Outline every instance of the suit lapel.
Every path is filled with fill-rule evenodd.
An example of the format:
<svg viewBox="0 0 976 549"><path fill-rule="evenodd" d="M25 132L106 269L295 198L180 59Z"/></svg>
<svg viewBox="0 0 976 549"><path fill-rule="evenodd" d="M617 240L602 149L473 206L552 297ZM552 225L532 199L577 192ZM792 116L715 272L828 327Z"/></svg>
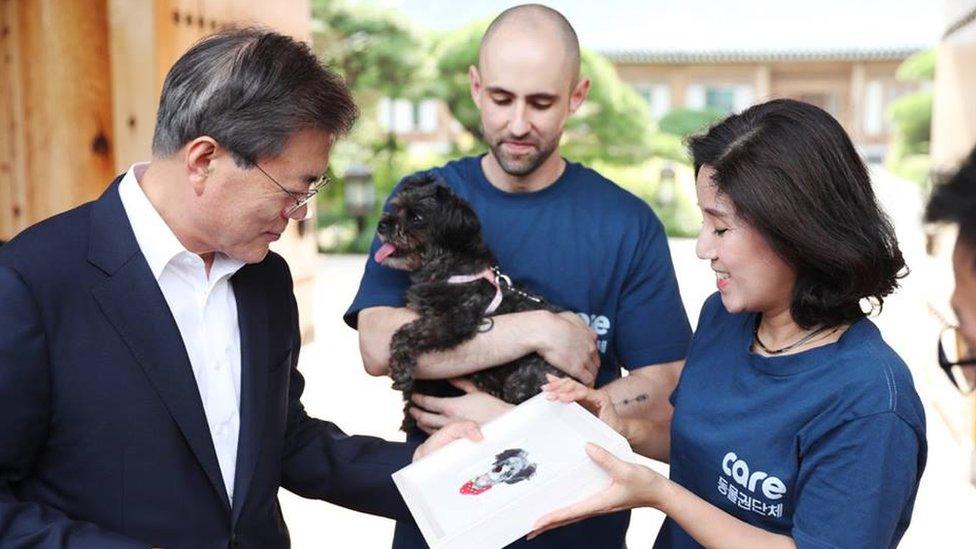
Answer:
<svg viewBox="0 0 976 549"><path fill-rule="evenodd" d="M265 405L268 387L269 351L268 304L266 289L262 286L258 267L246 266L232 277L232 281L238 309L238 315L241 338L241 417L235 485L235 493L231 524L236 524L246 499L261 449L263 419L265 415Z"/></svg>
<svg viewBox="0 0 976 549"><path fill-rule="evenodd" d="M119 198L116 181L92 207L92 242L89 260L109 275L103 283L93 288L93 295L109 321L113 325L132 353L169 411L208 478L229 512L230 504L223 481L198 388L181 335L160 288L139 248Z"/></svg>

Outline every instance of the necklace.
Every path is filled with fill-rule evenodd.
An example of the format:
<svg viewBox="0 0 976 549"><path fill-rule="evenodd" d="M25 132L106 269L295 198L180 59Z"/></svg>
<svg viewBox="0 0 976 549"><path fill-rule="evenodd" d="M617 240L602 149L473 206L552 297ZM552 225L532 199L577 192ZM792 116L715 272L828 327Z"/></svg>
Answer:
<svg viewBox="0 0 976 549"><path fill-rule="evenodd" d="M760 338L758 332L761 319L761 315L757 315L754 331L754 341L762 351L770 355L778 355L798 347L803 344L808 342L818 335L823 334L829 329L830 330L824 337L831 335L839 329L839 326L835 326L832 330L827 327L822 327L811 332L795 342L779 349L771 349L767 348Z"/></svg>

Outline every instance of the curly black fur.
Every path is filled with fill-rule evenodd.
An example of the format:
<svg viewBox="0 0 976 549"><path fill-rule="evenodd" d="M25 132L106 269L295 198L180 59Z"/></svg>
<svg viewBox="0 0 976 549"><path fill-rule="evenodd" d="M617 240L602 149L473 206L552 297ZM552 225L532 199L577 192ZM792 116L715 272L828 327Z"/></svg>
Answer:
<svg viewBox="0 0 976 549"><path fill-rule="evenodd" d="M412 284L406 294L406 305L421 316L402 327L392 336L390 365L393 388L403 391L405 403L403 430L408 431L416 427L413 418L407 412L411 405L410 398L415 389L414 374L418 356L430 352L452 349L475 336L486 317L485 312L497 291L489 281L481 279L470 283L447 283L450 276L475 274L496 265L496 259L483 242L479 220L473 210L433 173L425 172L410 177L391 203L391 211L382 216L377 230L382 243L396 251L381 260L384 265L410 271ZM470 378L479 389L510 403L517 404L537 394L546 380L544 374L566 375L533 353L511 362L471 374ZM542 300L536 301L513 289L505 289L500 307L491 316L515 312L542 309L558 312L558 308Z"/></svg>

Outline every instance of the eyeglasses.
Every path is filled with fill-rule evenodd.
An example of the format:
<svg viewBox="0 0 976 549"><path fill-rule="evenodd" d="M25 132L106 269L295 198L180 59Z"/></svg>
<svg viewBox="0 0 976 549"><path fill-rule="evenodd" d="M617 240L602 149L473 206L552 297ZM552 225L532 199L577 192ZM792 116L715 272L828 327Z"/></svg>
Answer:
<svg viewBox="0 0 976 549"><path fill-rule="evenodd" d="M940 366L954 386L964 394L968 394L976 390L976 356L971 350L957 327L951 326L946 328L941 332L938 347L938 358Z"/></svg>
<svg viewBox="0 0 976 549"><path fill-rule="evenodd" d="M304 206L315 197L318 192L328 184L330 180L327 174L322 174L320 178L310 185L309 190L305 193L290 191L283 186L255 162L254 166L284 192L290 196L295 201L294 205L289 207L284 213L286 217L289 217Z"/></svg>

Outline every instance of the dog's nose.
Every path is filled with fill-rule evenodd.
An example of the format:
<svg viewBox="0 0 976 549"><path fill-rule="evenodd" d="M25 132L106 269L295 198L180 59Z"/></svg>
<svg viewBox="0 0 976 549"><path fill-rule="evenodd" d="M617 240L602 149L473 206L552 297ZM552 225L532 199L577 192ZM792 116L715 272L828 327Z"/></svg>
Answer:
<svg viewBox="0 0 976 549"><path fill-rule="evenodd" d="M392 227L393 222L389 215L390 214L383 214L378 224L378 231L381 233L385 233L389 231Z"/></svg>

